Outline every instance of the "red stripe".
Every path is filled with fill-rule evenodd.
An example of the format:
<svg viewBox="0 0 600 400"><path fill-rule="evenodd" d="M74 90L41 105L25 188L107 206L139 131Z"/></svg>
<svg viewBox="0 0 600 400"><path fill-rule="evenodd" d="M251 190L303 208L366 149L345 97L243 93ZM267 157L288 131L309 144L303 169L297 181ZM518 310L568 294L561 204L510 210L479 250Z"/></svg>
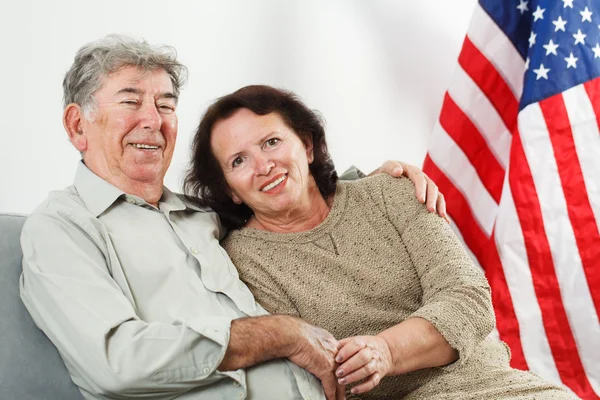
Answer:
<svg viewBox="0 0 600 400"><path fill-rule="evenodd" d="M510 157L509 181L522 231L534 288L541 312L546 334L561 380L579 396L588 399L598 399L590 385L582 365L562 301L549 243L545 233L541 209L531 172L526 157L518 130L513 131L513 141Z"/></svg>
<svg viewBox="0 0 600 400"><path fill-rule="evenodd" d="M446 93L440 117L440 124L448 134L461 149L474 167L481 181L496 202L499 203L501 197L505 171L489 148L485 140L477 128L447 93Z"/></svg>
<svg viewBox="0 0 600 400"><path fill-rule="evenodd" d="M501 340L507 343L511 350L512 356L511 363L512 367L524 370L528 369L521 342L519 325L514 310L512 299L493 237L488 238L475 219L469 206L463 195L427 155L424 163L423 170L430 178L434 180L447 199L448 211L463 236L466 244L478 260L483 269L492 289L492 300L494 305L498 329Z"/></svg>
<svg viewBox="0 0 600 400"><path fill-rule="evenodd" d="M499 74L494 66L475 46L467 36L465 40L458 60L465 72L469 75L490 101L500 115L509 131L512 132L517 123L518 105L518 101L503 77Z"/></svg>
<svg viewBox="0 0 600 400"><path fill-rule="evenodd" d="M596 220L590 202L574 140L570 122L562 95L556 95L540 102L540 107L544 116L552 145L565 198L569 217L574 234L582 264L593 302L597 313L600 312L600 269L598 265L600 258L600 236Z"/></svg>
<svg viewBox="0 0 600 400"><path fill-rule="evenodd" d="M596 115L597 123L598 123L599 131L600 133L600 78L596 78L595 80L589 81L584 84L585 89L592 104L593 109Z"/></svg>

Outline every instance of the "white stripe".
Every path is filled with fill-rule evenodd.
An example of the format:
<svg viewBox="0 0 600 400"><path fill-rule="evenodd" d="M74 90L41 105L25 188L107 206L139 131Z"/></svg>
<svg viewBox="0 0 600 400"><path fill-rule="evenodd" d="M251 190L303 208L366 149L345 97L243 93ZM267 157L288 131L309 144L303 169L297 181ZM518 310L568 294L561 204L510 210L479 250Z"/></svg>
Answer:
<svg viewBox="0 0 600 400"><path fill-rule="evenodd" d="M461 149L447 133L439 123L437 123L430 141L429 153L431 158L434 162L445 174L458 190L462 193L470 207L476 220L488 237L491 236L497 210L497 204L485 187L481 181L475 169Z"/></svg>
<svg viewBox="0 0 600 400"><path fill-rule="evenodd" d="M571 125L576 148L586 187L591 206L595 216L597 227L600 228L600 135L598 128L598 121L591 102L583 85L579 85L564 92L563 96L569 118ZM598 113L600 116L600 109Z"/></svg>
<svg viewBox="0 0 600 400"><path fill-rule="evenodd" d="M600 325L589 290L570 221L552 146L539 104L535 103L526 107L519 115L519 126L526 155L533 177L541 207L545 230L551 250L562 299L584 369L595 392L600 394L600 370L597 366L600 359Z"/></svg>
<svg viewBox="0 0 600 400"><path fill-rule="evenodd" d="M504 79L517 99L521 98L523 87L525 67L525 63L522 57L513 44L497 25L479 4L477 4L467 35L471 41L485 56L496 68L498 72Z"/></svg>
<svg viewBox="0 0 600 400"><path fill-rule="evenodd" d="M531 371L557 384L561 384L561 380L552 355L546 335L541 313L535 292L531 272L529 268L523 235L510 188L505 181L495 228L495 239L507 283L515 309L515 313L519 324L521 342L526 361Z"/></svg>
<svg viewBox="0 0 600 400"><path fill-rule="evenodd" d="M465 242L461 232L460 231L452 218L449 217L450 221L450 226L451 228L463 245L464 249L472 260L475 266L480 269L484 274L485 272L479 263L477 259ZM500 340L499 333L495 325L488 337L492 338L496 340Z"/></svg>
<svg viewBox="0 0 600 400"><path fill-rule="evenodd" d="M500 164L506 169L509 162L510 148L512 140L512 136L508 130L500 116L494 107L485 95L476 84L468 75L459 64L455 72L454 78L448 90L448 94L457 105L466 114L482 135L491 151Z"/></svg>

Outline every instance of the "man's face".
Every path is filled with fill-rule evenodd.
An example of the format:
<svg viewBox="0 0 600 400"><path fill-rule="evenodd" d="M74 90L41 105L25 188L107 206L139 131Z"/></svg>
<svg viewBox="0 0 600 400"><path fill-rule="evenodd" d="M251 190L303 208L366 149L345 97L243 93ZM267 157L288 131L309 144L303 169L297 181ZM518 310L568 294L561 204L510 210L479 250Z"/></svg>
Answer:
<svg viewBox="0 0 600 400"><path fill-rule="evenodd" d="M81 127L86 139L86 146L83 157L87 167L99 176L125 192L134 193L139 188L148 184L161 185L172 158L177 132L176 100L170 78L164 70L145 71L132 66L127 66L105 77L103 86L94 95L97 106L90 119L82 118Z"/></svg>

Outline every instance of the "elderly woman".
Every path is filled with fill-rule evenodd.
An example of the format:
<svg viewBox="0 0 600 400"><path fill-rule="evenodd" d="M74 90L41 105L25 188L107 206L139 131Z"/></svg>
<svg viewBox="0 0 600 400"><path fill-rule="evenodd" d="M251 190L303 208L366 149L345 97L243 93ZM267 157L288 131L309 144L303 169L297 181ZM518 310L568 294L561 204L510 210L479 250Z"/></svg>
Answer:
<svg viewBox="0 0 600 400"><path fill-rule="evenodd" d="M414 198L412 185L405 179L395 179L384 174L348 183L339 183L327 149L323 127L318 117L291 93L264 86L249 86L221 98L208 109L198 128L193 147L193 166L186 179L187 194L199 196L204 204L217 212L225 225L233 229L223 243L243 279L261 304L270 312L297 316L323 328L342 340L336 360L339 364L336 374L341 384L354 384L351 392L365 399L433 399L438 398L515 399L519 398L570 399L570 394L530 373L510 369L508 348L501 342L488 338L495 324L488 283L472 262L444 220L428 211Z"/></svg>

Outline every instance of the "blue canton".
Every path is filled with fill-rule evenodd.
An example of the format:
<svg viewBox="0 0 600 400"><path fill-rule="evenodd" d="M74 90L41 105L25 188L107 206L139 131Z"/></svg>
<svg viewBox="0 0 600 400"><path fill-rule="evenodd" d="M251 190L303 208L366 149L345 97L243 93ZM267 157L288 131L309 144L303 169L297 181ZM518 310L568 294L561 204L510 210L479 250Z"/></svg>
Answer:
<svg viewBox="0 0 600 400"><path fill-rule="evenodd" d="M600 76L600 0L479 0L482 7L506 34L526 62L523 92L520 101L520 109Z"/></svg>

